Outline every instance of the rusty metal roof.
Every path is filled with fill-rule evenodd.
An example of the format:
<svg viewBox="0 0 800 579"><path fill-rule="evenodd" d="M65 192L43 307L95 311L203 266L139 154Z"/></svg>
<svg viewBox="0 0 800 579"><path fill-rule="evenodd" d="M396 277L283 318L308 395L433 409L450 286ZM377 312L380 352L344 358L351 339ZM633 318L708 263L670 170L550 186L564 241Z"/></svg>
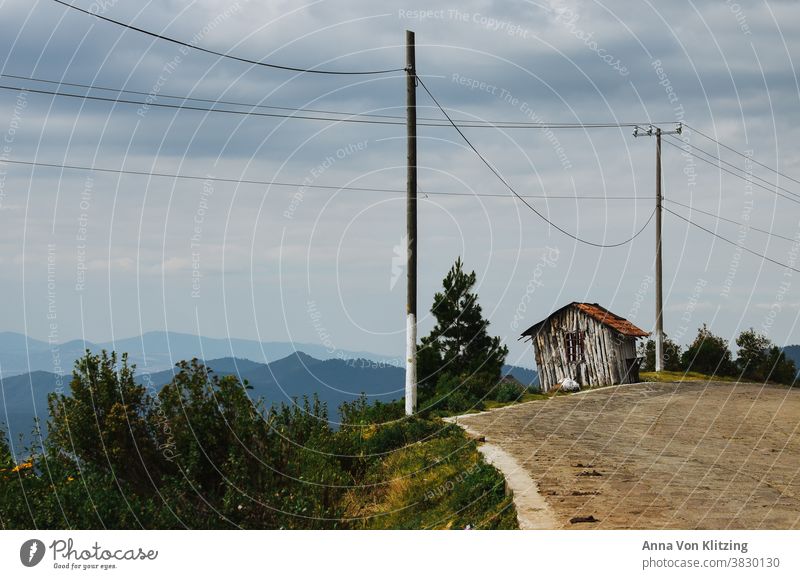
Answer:
<svg viewBox="0 0 800 579"><path fill-rule="evenodd" d="M522 336L529 336L535 333L537 327L545 321L557 313L569 307L575 307L599 322L604 324L624 335L634 337L644 337L649 336L649 333L642 330L629 321L609 311L598 304L594 303L571 302L551 314L546 318L535 324L522 333Z"/></svg>

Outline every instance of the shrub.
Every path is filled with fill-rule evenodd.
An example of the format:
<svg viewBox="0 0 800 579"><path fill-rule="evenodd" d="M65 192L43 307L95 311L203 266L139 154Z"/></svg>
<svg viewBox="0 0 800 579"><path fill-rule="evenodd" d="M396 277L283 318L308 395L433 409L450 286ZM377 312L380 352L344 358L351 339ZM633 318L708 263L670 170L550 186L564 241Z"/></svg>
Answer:
<svg viewBox="0 0 800 579"><path fill-rule="evenodd" d="M469 410L479 410L483 408L482 402L496 385L498 381L486 374L479 374L463 376L444 373L439 378L434 389L425 389L419 405L423 412L436 415L460 413Z"/></svg>
<svg viewBox="0 0 800 579"><path fill-rule="evenodd" d="M713 375L726 376L732 376L736 374L736 368L726 340L711 333L705 324L698 331L696 338L687 348L682 357L683 367L687 370Z"/></svg>
<svg viewBox="0 0 800 579"><path fill-rule="evenodd" d="M0 426L0 469L6 469L11 468L13 462L9 444L5 430Z"/></svg>
<svg viewBox="0 0 800 579"><path fill-rule="evenodd" d="M506 378L498 384L493 393L493 397L496 401L505 403L518 400L525 394L526 390L522 385L514 380L510 380Z"/></svg>
<svg viewBox="0 0 800 579"><path fill-rule="evenodd" d="M49 414L47 443L53 456L79 466L90 465L138 489L152 488L152 477L159 477L159 471L155 457L159 455L153 429L148 420L152 400L143 386L138 385L134 379L135 366L128 365L126 353L118 360L116 353L108 354L105 350L99 355L93 355L87 350L85 356L77 361L70 384L70 395L52 393L48 398Z"/></svg>
<svg viewBox="0 0 800 579"><path fill-rule="evenodd" d="M664 338L664 370L677 372L685 370L682 360L681 351L681 346L666 336ZM655 340L649 339L644 344L640 345L638 355L644 358L640 371L651 372L655 371Z"/></svg>
<svg viewBox="0 0 800 579"><path fill-rule="evenodd" d="M739 349L736 363L741 374L748 379L760 381L772 381L789 384L793 384L797 373L794 362L786 357L784 353L765 336L751 328L738 335L736 342Z"/></svg>

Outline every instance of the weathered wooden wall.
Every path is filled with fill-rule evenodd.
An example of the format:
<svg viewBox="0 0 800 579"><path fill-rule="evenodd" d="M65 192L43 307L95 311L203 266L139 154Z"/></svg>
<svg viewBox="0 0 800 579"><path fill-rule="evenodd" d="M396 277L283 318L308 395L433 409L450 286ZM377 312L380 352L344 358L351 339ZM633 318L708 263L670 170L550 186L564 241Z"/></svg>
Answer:
<svg viewBox="0 0 800 579"><path fill-rule="evenodd" d="M572 378L584 386L591 386L617 384L628 381L626 360L636 357L636 338L623 335L574 307L569 307L555 314L543 322L532 337L535 357L542 391L548 391L556 387L564 378ZM567 333L584 331L584 356L582 362L568 362L565 337Z"/></svg>

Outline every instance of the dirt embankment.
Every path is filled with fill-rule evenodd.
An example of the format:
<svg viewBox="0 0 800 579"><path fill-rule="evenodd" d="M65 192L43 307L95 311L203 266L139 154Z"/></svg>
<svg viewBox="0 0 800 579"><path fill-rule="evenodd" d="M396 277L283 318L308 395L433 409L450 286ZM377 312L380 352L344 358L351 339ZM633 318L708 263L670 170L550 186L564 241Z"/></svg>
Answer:
<svg viewBox="0 0 800 579"><path fill-rule="evenodd" d="M781 529L800 528L800 390L774 386L715 382L670 384L658 383L620 386L512 406L476 415L460 417L456 421L474 434L485 436L489 446L484 453L503 471L516 496L521 526L531 528L728 528Z"/></svg>

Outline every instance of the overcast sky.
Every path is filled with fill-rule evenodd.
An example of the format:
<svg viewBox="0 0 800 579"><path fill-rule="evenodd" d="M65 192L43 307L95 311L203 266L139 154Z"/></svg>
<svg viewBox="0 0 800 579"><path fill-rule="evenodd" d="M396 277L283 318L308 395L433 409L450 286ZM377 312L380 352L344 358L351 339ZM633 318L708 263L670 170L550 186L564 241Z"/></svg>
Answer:
<svg viewBox="0 0 800 579"><path fill-rule="evenodd" d="M664 143L663 162L665 206L751 250L799 269L800 208L792 199L800 184L761 167L756 161L800 180L799 85L793 60L800 55L800 23L795 2L460 1L451 3L351 1L286 2L218 1L132 3L71 0L78 6L214 50L288 66L354 70L403 68L405 28L417 32L417 71L437 98L458 118L569 123L683 121L757 161L747 160L687 129L686 141L784 189L766 191ZM328 342L332 349L358 349L393 355L403 352L405 324L405 274L401 248L405 229L404 195L181 180L0 164L0 328L40 338L107 340L162 329L222 337ZM296 183L404 189L405 129L402 125L339 124L151 108L0 90L0 153L3 159ZM450 128L419 127L420 191L497 194L506 198L421 195L419 249L420 334L430 331L429 307L445 273L457 256L477 272L479 297L494 334L502 336L511 349L510 363L533 366L532 352L516 339L521 331L569 301L598 302L650 332L654 323L654 223L630 244L606 249L579 243L548 225L510 193ZM404 73L366 76L300 74L255 66L193 51L70 10L50 0L0 2L1 73L176 95L283 106L404 115ZM624 242L643 227L654 210L655 138L634 138L627 128L553 130L464 129L467 136L517 191L526 195L632 197L641 199L532 199L529 203L559 227L597 244ZM664 213L665 330L680 342L689 342L702 322L726 338L749 326L766 331L777 344L800 343L798 321L800 274L759 258ZM771 237L690 210L675 202L788 237ZM441 116L422 89L417 91L421 116ZM2 78L1 85L51 89L47 85Z"/></svg>

